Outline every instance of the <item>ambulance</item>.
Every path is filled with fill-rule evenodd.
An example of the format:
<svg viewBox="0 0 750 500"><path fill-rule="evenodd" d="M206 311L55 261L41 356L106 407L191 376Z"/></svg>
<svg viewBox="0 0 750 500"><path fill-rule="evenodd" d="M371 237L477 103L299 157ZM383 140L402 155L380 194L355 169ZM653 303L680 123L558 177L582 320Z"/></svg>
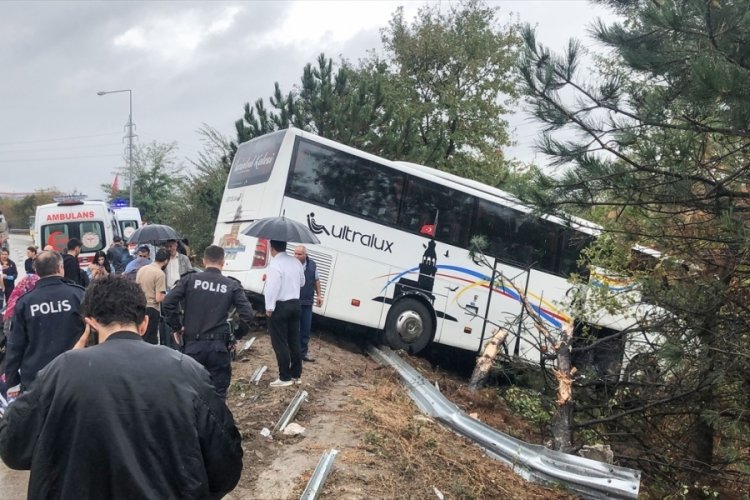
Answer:
<svg viewBox="0 0 750 500"><path fill-rule="evenodd" d="M95 253L100 250L107 251L115 236L122 236L120 227L115 213L105 201L87 201L83 195L68 195L55 198L55 203L38 206L36 210L35 221L35 240L41 249L50 245L55 250L60 252L66 248L68 242L72 237L80 240L82 244L81 252L78 258L81 267L87 266L92 260Z"/></svg>
<svg viewBox="0 0 750 500"><path fill-rule="evenodd" d="M127 242L132 234L143 225L140 212L137 207L125 207L115 206L113 209L116 215L122 235L124 241ZM127 244L131 254L135 254L137 244Z"/></svg>

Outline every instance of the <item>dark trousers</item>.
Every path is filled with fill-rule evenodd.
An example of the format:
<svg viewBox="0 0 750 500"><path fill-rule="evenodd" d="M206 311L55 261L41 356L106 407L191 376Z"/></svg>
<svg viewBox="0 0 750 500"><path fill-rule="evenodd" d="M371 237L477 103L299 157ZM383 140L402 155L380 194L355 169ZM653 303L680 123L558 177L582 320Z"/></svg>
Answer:
<svg viewBox="0 0 750 500"><path fill-rule="evenodd" d="M171 330L164 320L164 317L160 323L158 332L160 345L161 345L175 349L179 349L175 344L174 340L171 335Z"/></svg>
<svg viewBox="0 0 750 500"><path fill-rule="evenodd" d="M301 356L303 359L308 357L308 348L311 330L312 314L312 305L305 305L301 305L300 328L300 334Z"/></svg>
<svg viewBox="0 0 750 500"><path fill-rule="evenodd" d="M158 334L160 319L160 311L154 308L148 307L146 309L146 313L149 319L148 327L143 337L145 341L151 344L156 345L158 344Z"/></svg>
<svg viewBox="0 0 750 500"><path fill-rule="evenodd" d="M225 341L215 340L209 340L205 341L188 341L185 345L184 353L197 361L207 369L210 375L217 394L222 398L226 398L227 390L230 384L232 371L231 362L231 356L227 348Z"/></svg>
<svg viewBox="0 0 750 500"><path fill-rule="evenodd" d="M300 321L301 309L299 300L277 301L276 307L269 319L269 328L273 347L277 360L280 380L285 381L301 377L302 365L300 347Z"/></svg>

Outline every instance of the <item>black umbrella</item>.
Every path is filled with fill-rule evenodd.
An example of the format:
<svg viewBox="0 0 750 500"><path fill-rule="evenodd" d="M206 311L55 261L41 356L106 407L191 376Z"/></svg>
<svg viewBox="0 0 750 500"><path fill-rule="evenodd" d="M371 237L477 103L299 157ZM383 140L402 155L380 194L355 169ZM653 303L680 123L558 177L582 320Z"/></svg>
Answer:
<svg viewBox="0 0 750 500"><path fill-rule="evenodd" d="M169 240L182 240L181 236L171 227L167 225L154 224L150 224L141 227L132 233L127 243L141 244L144 243L157 243Z"/></svg>
<svg viewBox="0 0 750 500"><path fill-rule="evenodd" d="M283 217L271 217L257 220L241 232L243 234L260 238L288 242L320 244L319 240L306 225L282 216Z"/></svg>

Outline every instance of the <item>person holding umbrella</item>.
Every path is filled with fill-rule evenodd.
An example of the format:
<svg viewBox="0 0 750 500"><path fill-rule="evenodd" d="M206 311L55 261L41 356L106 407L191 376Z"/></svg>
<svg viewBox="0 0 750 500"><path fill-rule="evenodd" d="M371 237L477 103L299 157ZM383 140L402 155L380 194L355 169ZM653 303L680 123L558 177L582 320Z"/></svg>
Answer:
<svg viewBox="0 0 750 500"><path fill-rule="evenodd" d="M304 269L300 261L286 253L287 241L320 244L318 238L304 225L292 219L283 216L260 219L254 222L241 232L242 234L270 240L272 259L268 269L264 292L266 312L273 347L277 360L280 378L270 383L270 387L282 387L301 382L302 362L300 339L300 324L301 312L300 291L305 283Z"/></svg>
<svg viewBox="0 0 750 500"><path fill-rule="evenodd" d="M272 260L268 270L265 288L265 304L272 344L277 359L279 374L279 378L270 383L270 387L282 387L291 385L295 382L300 384L302 369L302 360L300 338L300 320L301 314L300 291L305 282L304 270L301 263L295 258L286 253L287 242L270 240Z"/></svg>

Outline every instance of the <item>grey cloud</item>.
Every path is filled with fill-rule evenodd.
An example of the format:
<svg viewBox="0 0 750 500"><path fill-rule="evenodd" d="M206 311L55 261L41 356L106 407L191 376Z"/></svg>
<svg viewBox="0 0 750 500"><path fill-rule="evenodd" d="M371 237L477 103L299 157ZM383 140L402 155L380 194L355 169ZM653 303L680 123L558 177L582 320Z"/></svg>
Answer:
<svg viewBox="0 0 750 500"><path fill-rule="evenodd" d="M340 55L353 62L365 56L367 50L381 47L376 24L345 42L298 45L261 46L253 41L279 26L291 4L284 2L0 2L0 66L4 69L0 87L0 189L22 191L54 186L67 191L75 188L98 197L100 183L112 183L114 169L124 165L122 136L128 110L127 94L97 97L96 90L133 89L133 112L140 143L178 141L180 157L194 157L201 146L196 130L205 122L231 137L234 121L241 116L243 103L269 97L277 80L285 92L298 85L304 63L313 62L321 52L337 61ZM191 9L198 18L210 18L233 4L243 9L226 31L207 37L191 53L186 65L156 59L149 51L115 46L113 40L128 30L161 19L172 19ZM519 11L521 19L539 23L539 36L553 47L569 35L584 36L582 19L593 19L592 8L584 2L499 2L503 12ZM526 154L531 139L525 139L518 155Z"/></svg>

